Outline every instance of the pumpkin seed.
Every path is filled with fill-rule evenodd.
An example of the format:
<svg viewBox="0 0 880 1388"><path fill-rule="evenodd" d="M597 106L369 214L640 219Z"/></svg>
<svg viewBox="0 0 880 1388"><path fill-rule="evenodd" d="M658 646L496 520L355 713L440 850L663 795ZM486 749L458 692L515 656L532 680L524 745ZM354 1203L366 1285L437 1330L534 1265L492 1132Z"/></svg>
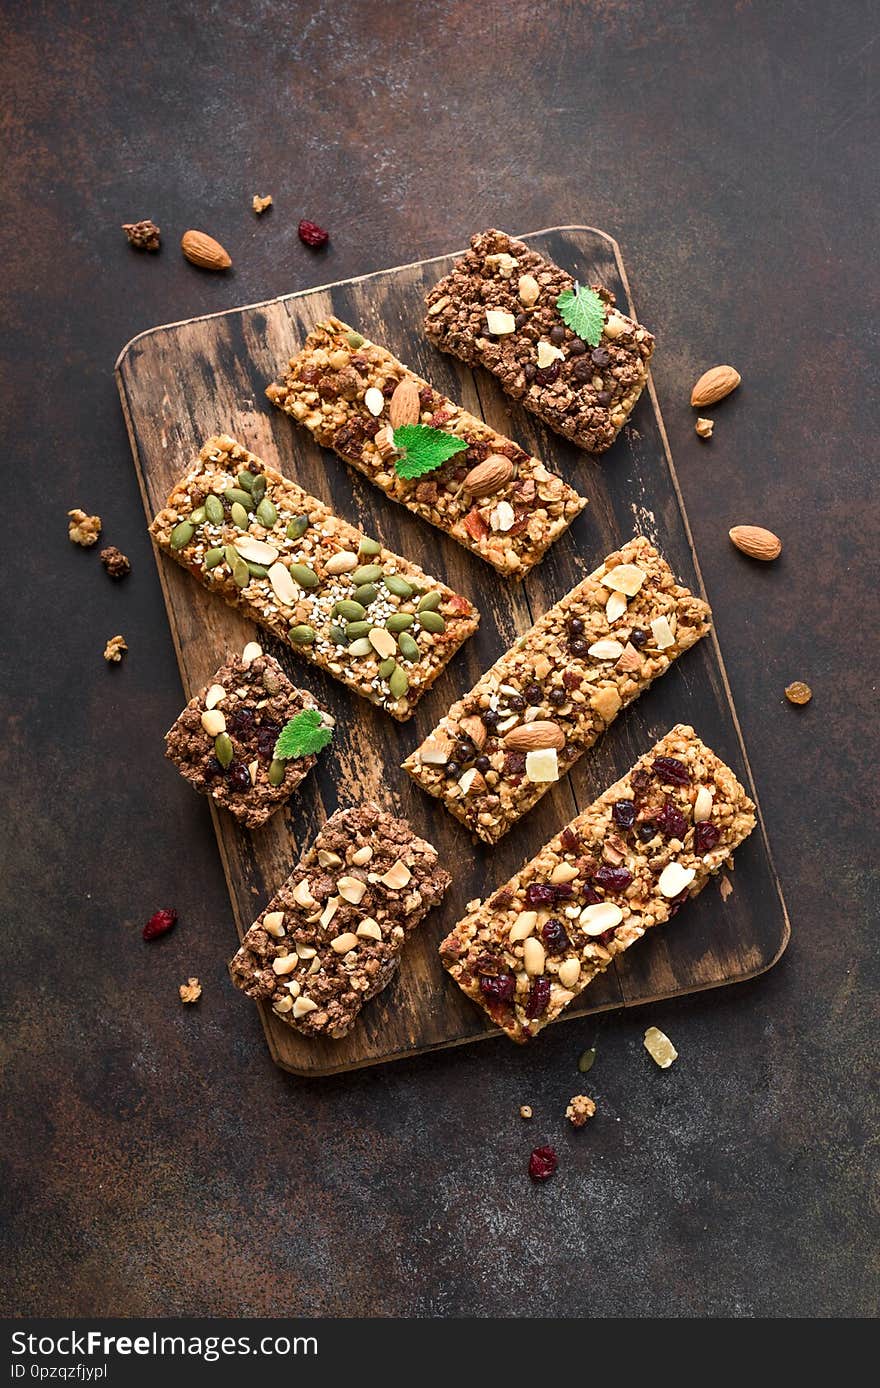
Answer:
<svg viewBox="0 0 880 1388"><path fill-rule="evenodd" d="M443 633L446 629L446 623L442 616L437 612L430 610L425 610L419 614L420 624L424 630L433 633Z"/></svg>
<svg viewBox="0 0 880 1388"><path fill-rule="evenodd" d="M251 489L251 494L255 505L259 503L265 495L267 488L266 478L263 474L259 474L254 477Z"/></svg>
<svg viewBox="0 0 880 1388"><path fill-rule="evenodd" d="M358 621L363 619L366 614L366 609L359 602L351 600L339 600L334 604L333 615L337 615L346 619L346 621Z"/></svg>
<svg viewBox="0 0 880 1388"><path fill-rule="evenodd" d="M375 600L378 594L378 590L374 584L365 584L357 588L354 594L355 600L366 608Z"/></svg>
<svg viewBox="0 0 880 1388"><path fill-rule="evenodd" d="M387 681L397 668L397 662L392 656L381 662L378 669L379 677Z"/></svg>
<svg viewBox="0 0 880 1388"><path fill-rule="evenodd" d="M224 560L224 549L221 547L210 548L206 553L204 560L205 568L211 570Z"/></svg>
<svg viewBox="0 0 880 1388"><path fill-rule="evenodd" d="M364 345L365 339L359 332L351 331L346 334L346 339L347 343L351 348L356 350Z"/></svg>
<svg viewBox="0 0 880 1388"><path fill-rule="evenodd" d="M287 538L294 540L301 538L309 526L309 518L306 514L294 518L288 523L286 531Z"/></svg>
<svg viewBox="0 0 880 1388"><path fill-rule="evenodd" d="M361 637L368 636L373 624L368 621L349 621L346 627L346 635L351 640L357 639Z"/></svg>
<svg viewBox="0 0 880 1388"><path fill-rule="evenodd" d="M255 478L253 474L248 471L244 471L237 475L237 483L239 488L250 493L252 490Z"/></svg>
<svg viewBox="0 0 880 1388"><path fill-rule="evenodd" d="M406 659L412 661L417 661L420 657L420 649L415 639L406 632L401 632L398 638L398 645L402 656Z"/></svg>
<svg viewBox="0 0 880 1388"><path fill-rule="evenodd" d="M248 585L251 576L249 566L243 559L237 557L236 561L232 567L232 578L238 588L243 589Z"/></svg>
<svg viewBox="0 0 880 1388"><path fill-rule="evenodd" d="M229 488L224 493L224 499L228 505L238 504L244 507L246 511L253 505L252 496L246 491L236 488Z"/></svg>
<svg viewBox="0 0 880 1388"><path fill-rule="evenodd" d="M395 699L400 699L407 693L409 686L409 681L405 672L398 666L392 674L389 681L390 692Z"/></svg>
<svg viewBox="0 0 880 1388"><path fill-rule="evenodd" d="M348 653L353 656L360 657L373 654L373 649L368 639L364 637L356 640L349 646Z"/></svg>
<svg viewBox="0 0 880 1388"><path fill-rule="evenodd" d="M300 624L289 627L289 638L294 644L303 645L310 645L316 640L316 633L314 628L307 624Z"/></svg>
<svg viewBox="0 0 880 1388"><path fill-rule="evenodd" d="M364 565L353 571L351 575L351 580L356 587L365 584L370 584L375 583L383 577L383 571L381 565Z"/></svg>
<svg viewBox="0 0 880 1388"><path fill-rule="evenodd" d="M173 549L180 549L187 545L193 538L195 531L195 526L188 520L180 522L173 527L170 536L170 542Z"/></svg>
<svg viewBox="0 0 880 1388"><path fill-rule="evenodd" d="M224 556L227 563L232 569L236 563L241 558L233 545L226 545L224 548Z"/></svg>
<svg viewBox="0 0 880 1388"><path fill-rule="evenodd" d="M441 593L434 591L425 594L418 603L418 612L429 611L433 611L440 607L441 599Z"/></svg>
<svg viewBox="0 0 880 1388"><path fill-rule="evenodd" d="M249 522L248 514L244 506L235 501L231 507L230 516L233 524L242 530L247 530Z"/></svg>
<svg viewBox="0 0 880 1388"><path fill-rule="evenodd" d="M381 552L381 545L376 541L367 537L362 537L359 544L358 551L359 556L369 557L373 557L377 555Z"/></svg>
<svg viewBox="0 0 880 1388"><path fill-rule="evenodd" d="M222 525L224 518L224 512L223 505L219 497L212 493L206 498L205 507L207 518L212 525Z"/></svg>
<svg viewBox="0 0 880 1388"><path fill-rule="evenodd" d="M319 582L318 576L312 569L305 565L299 564L290 565L290 576L302 587L308 589L316 587Z"/></svg>
<svg viewBox="0 0 880 1388"><path fill-rule="evenodd" d="M206 521L206 510L204 505L193 510L189 518L192 524L196 526L201 526Z"/></svg>
<svg viewBox="0 0 880 1388"><path fill-rule="evenodd" d="M588 1072L592 1067L596 1058L596 1052L595 1048L590 1048L582 1053L578 1061L578 1071L583 1074Z"/></svg>
<svg viewBox="0 0 880 1388"><path fill-rule="evenodd" d="M222 732L216 738L214 744L214 753L221 766L225 769L229 767L233 759L233 745L229 736L226 732Z"/></svg>
<svg viewBox="0 0 880 1388"><path fill-rule="evenodd" d="M286 764L283 760L273 759L268 769L267 776L270 784L274 787L281 785L285 777L286 771Z"/></svg>
<svg viewBox="0 0 880 1388"><path fill-rule="evenodd" d="M402 632L412 626L414 621L414 616L410 613L397 613L389 617L385 624L388 631L394 633Z"/></svg>
<svg viewBox="0 0 880 1388"><path fill-rule="evenodd" d="M262 525L267 529L272 529L278 520L278 514L277 509L272 501L265 496L257 506L256 512L257 518Z"/></svg>
<svg viewBox="0 0 880 1388"><path fill-rule="evenodd" d="M410 584L405 580L397 575L386 575L383 579L384 584L388 591L402 599L406 599L412 596L413 590Z"/></svg>
<svg viewBox="0 0 880 1388"><path fill-rule="evenodd" d="M267 567L253 561L246 561L250 575L256 578L263 578L267 577L268 571Z"/></svg>
<svg viewBox="0 0 880 1388"><path fill-rule="evenodd" d="M333 623L329 628L329 636L332 641L339 645L343 646L347 645L348 641L347 633L343 627Z"/></svg>

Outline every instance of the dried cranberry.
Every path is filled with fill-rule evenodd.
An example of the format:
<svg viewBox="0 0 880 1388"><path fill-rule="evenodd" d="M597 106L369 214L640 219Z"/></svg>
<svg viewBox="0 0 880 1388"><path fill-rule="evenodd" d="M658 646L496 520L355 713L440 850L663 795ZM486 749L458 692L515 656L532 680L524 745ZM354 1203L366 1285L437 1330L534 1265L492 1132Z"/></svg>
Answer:
<svg viewBox="0 0 880 1388"><path fill-rule="evenodd" d="M594 879L595 884L608 892L622 892L632 883L632 874L628 868L621 866L613 866L609 864L603 864L595 874Z"/></svg>
<svg viewBox="0 0 880 1388"><path fill-rule="evenodd" d="M582 900L585 905L589 905L598 903L602 899L598 894L591 886L587 886L582 893Z"/></svg>
<svg viewBox="0 0 880 1388"><path fill-rule="evenodd" d="M555 360L546 368L536 370L535 377L536 382L542 386L552 385L558 378L560 366L559 361Z"/></svg>
<svg viewBox="0 0 880 1388"><path fill-rule="evenodd" d="M715 848L720 838L720 829L715 825L708 822L702 822L695 827L694 836L694 849L696 853L701 854L707 853Z"/></svg>
<svg viewBox="0 0 880 1388"><path fill-rule="evenodd" d="M629 640L632 645L638 649L644 647L647 643L649 639L649 634L643 629L634 627L630 634Z"/></svg>
<svg viewBox="0 0 880 1388"><path fill-rule="evenodd" d="M499 1002L510 1002L515 994L515 981L512 975L497 976L499 977L486 975L480 976L480 990L489 999Z"/></svg>
<svg viewBox="0 0 880 1388"><path fill-rule="evenodd" d="M685 764L678 759L670 757L656 757L653 763L654 772L660 779L670 784L683 786L690 785L690 774Z"/></svg>
<svg viewBox="0 0 880 1388"><path fill-rule="evenodd" d="M552 905L556 899L556 894L554 886L550 884L532 883L526 888L525 895L526 903L530 906L539 906Z"/></svg>
<svg viewBox="0 0 880 1388"><path fill-rule="evenodd" d="M582 676L571 670L566 670L563 674L563 683L566 689L578 689L582 683Z"/></svg>
<svg viewBox="0 0 880 1388"><path fill-rule="evenodd" d="M252 784L248 768L242 763L233 761L230 765L227 771L227 782L231 789L242 791L249 790Z"/></svg>
<svg viewBox="0 0 880 1388"><path fill-rule="evenodd" d="M564 852L575 852L579 846L579 840L576 834L570 828L566 827L562 832L560 836L560 844Z"/></svg>
<svg viewBox="0 0 880 1388"><path fill-rule="evenodd" d="M236 734L249 732L254 727L255 717L255 712L250 706L242 705L233 710L229 716L227 721L230 731Z"/></svg>
<svg viewBox="0 0 880 1388"><path fill-rule="evenodd" d="M525 752L515 749L506 751L505 757L504 768L505 774L511 777L520 776L525 772L526 756Z"/></svg>
<svg viewBox="0 0 880 1388"><path fill-rule="evenodd" d="M656 826L653 821L643 821L637 827L636 831L638 839L645 844L655 837L658 831Z"/></svg>
<svg viewBox="0 0 880 1388"><path fill-rule="evenodd" d="M278 727L259 727L255 739L256 748L259 755L265 758L272 758L279 733Z"/></svg>
<svg viewBox="0 0 880 1388"><path fill-rule="evenodd" d="M552 918L546 922L542 928L541 935L546 949L552 954L560 954L570 947L570 940L562 923L558 919Z"/></svg>
<svg viewBox="0 0 880 1388"><path fill-rule="evenodd" d="M687 821L681 811L668 799L656 817L656 824L665 837L670 838L683 839L687 831Z"/></svg>
<svg viewBox="0 0 880 1388"><path fill-rule="evenodd" d="M326 245L329 239L329 233L317 224L307 219L299 221L298 230L299 238L304 244L314 249L319 249Z"/></svg>
<svg viewBox="0 0 880 1388"><path fill-rule="evenodd" d="M556 900L564 900L571 899L574 894L574 889L571 883L560 883L558 884L553 884L553 889Z"/></svg>
<svg viewBox="0 0 880 1388"><path fill-rule="evenodd" d="M524 693L528 703L534 705L540 703L542 695L541 687L536 683L530 683L524 688Z"/></svg>
<svg viewBox="0 0 880 1388"><path fill-rule="evenodd" d="M624 829L630 829L635 822L636 812L634 800L621 800L614 803L612 810L612 818L617 825Z"/></svg>
<svg viewBox="0 0 880 1388"><path fill-rule="evenodd" d="M558 1159L555 1150L549 1146L543 1146L533 1150L529 1158L528 1171L531 1179L537 1182L545 1181L555 1174L558 1166Z"/></svg>
<svg viewBox="0 0 880 1388"><path fill-rule="evenodd" d="M591 360L594 365L598 367L603 367L608 365L610 361L610 355L606 349L600 346L594 349L591 353Z"/></svg>
<svg viewBox="0 0 880 1388"><path fill-rule="evenodd" d="M550 1001L551 987L550 980L542 976L533 980L524 1009L526 1018L530 1020L537 1018L545 1011Z"/></svg>
<svg viewBox="0 0 880 1388"><path fill-rule="evenodd" d="M560 706L567 702L567 691L562 687L555 687L549 691L548 698L548 702L555 706Z"/></svg>
<svg viewBox="0 0 880 1388"><path fill-rule="evenodd" d="M630 778L630 782L636 795L643 794L649 787L651 783L651 778L648 772L642 769L632 771Z"/></svg>
<svg viewBox="0 0 880 1388"><path fill-rule="evenodd" d="M207 779L214 779L221 777L225 774L223 767L215 755L211 755L205 764L204 769L204 774Z"/></svg>
<svg viewBox="0 0 880 1388"><path fill-rule="evenodd" d="M164 909L156 912L148 921L143 929L143 940L150 941L159 937L172 929L177 922L178 914L175 909Z"/></svg>

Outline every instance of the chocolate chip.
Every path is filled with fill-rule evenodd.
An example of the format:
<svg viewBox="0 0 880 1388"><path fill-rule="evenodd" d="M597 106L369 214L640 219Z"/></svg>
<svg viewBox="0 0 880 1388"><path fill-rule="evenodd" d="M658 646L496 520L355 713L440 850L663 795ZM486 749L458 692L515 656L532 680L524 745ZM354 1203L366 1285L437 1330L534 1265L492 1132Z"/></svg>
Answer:
<svg viewBox="0 0 880 1388"><path fill-rule="evenodd" d="M591 362L598 367L604 367L608 365L610 361L610 355L606 349L600 346L594 349L591 353Z"/></svg>
<svg viewBox="0 0 880 1388"><path fill-rule="evenodd" d="M579 338L575 337L569 344L568 350L570 356L579 356L583 355L586 349L584 342Z"/></svg>
<svg viewBox="0 0 880 1388"><path fill-rule="evenodd" d="M565 340L565 328L561 325L556 324L552 327L549 334L551 342L555 345L561 345Z"/></svg>

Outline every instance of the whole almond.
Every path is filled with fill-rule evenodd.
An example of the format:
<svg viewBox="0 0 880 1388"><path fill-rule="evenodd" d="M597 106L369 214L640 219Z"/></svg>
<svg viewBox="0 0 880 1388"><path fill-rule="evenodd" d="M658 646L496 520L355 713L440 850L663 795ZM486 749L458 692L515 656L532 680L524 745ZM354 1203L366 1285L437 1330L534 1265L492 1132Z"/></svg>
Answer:
<svg viewBox="0 0 880 1388"><path fill-rule="evenodd" d="M762 527L740 525L730 529L729 538L738 549L749 557L763 561L772 561L778 557L782 549L782 542L775 534Z"/></svg>
<svg viewBox="0 0 880 1388"><path fill-rule="evenodd" d="M691 406L700 408L714 404L732 392L741 382L741 374L729 365L719 365L706 371L694 385L691 396Z"/></svg>
<svg viewBox="0 0 880 1388"><path fill-rule="evenodd" d="M467 715L459 720L458 727L461 733L470 739L479 752L483 749L487 737L487 729L481 718L475 715Z"/></svg>
<svg viewBox="0 0 880 1388"><path fill-rule="evenodd" d="M492 454L469 471L462 484L462 489L473 497L480 498L493 494L511 480L514 471L513 464L506 456L499 454Z"/></svg>
<svg viewBox="0 0 880 1388"><path fill-rule="evenodd" d="M205 233L197 230L187 230L181 240L181 248L184 255L190 262L201 268L217 271L228 269L232 264L231 257L219 243Z"/></svg>
<svg viewBox="0 0 880 1388"><path fill-rule="evenodd" d="M392 429L404 426L417 424L420 418L421 408L418 385L412 380L407 378L400 381L392 394L389 405L389 415Z"/></svg>
<svg viewBox="0 0 880 1388"><path fill-rule="evenodd" d="M506 746L512 750L528 751L552 748L561 751L565 744L565 736L561 728L554 723L546 720L538 720L519 726L507 733L504 740Z"/></svg>

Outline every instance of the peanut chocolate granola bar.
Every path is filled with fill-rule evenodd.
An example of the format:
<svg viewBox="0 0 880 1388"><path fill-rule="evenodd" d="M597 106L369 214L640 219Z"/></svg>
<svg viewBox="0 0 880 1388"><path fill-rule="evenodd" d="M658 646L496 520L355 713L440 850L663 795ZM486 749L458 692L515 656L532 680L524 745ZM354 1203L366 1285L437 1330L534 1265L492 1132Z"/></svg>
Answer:
<svg viewBox="0 0 880 1388"><path fill-rule="evenodd" d="M448 810L486 842L496 843L595 742L620 711L709 630L711 614L707 604L677 584L671 570L647 539L635 536L553 607L491 667L402 765L427 792L441 799Z"/></svg>
<svg viewBox="0 0 880 1388"><path fill-rule="evenodd" d="M339 320L332 317L311 331L300 354L292 358L280 382L267 388L268 397L312 432L320 444L332 449L376 484L385 494L446 533L507 576L522 578L588 503L519 446L439 393L382 347L368 341ZM405 478L394 469L400 454L392 433L399 426L420 424L442 430L465 442L468 447L421 477Z"/></svg>
<svg viewBox="0 0 880 1388"><path fill-rule="evenodd" d="M204 584L308 659L400 721L408 719L419 699L478 624L480 614L466 599L338 518L323 504L226 435L209 439L196 464L175 487L166 506L149 526L155 542Z"/></svg>
<svg viewBox="0 0 880 1388"><path fill-rule="evenodd" d="M247 933L229 968L234 984L255 1000L270 1002L275 1015L306 1036L342 1037L351 1029L363 1005L386 986L397 969L405 939L446 892L451 878L439 865L435 848L414 834L409 824L371 805L337 811L324 825L313 845Z"/></svg>
<svg viewBox="0 0 880 1388"><path fill-rule="evenodd" d="M557 1017L610 962L654 926L664 923L718 871L755 826L754 806L730 769L699 739L691 727L678 725L486 902L470 902L467 913L440 946L441 961L459 985L515 1041L524 1042Z"/></svg>
<svg viewBox="0 0 880 1388"><path fill-rule="evenodd" d="M247 828L259 827L286 801L316 763L315 753L287 759L274 757L275 746L286 723L305 710L316 710L324 727L333 727L333 719L309 694L294 687L277 662L254 643L248 643L241 656L231 656L197 695L193 696L166 735L166 755L194 788L231 812Z"/></svg>
<svg viewBox="0 0 880 1388"><path fill-rule="evenodd" d="M496 376L505 391L555 430L591 452L606 452L630 415L646 383L655 339L645 328L616 309L614 295L597 284L589 287L600 297L605 323L591 344L568 328L557 306L558 297L576 284L569 274L521 242L495 229L473 236L470 249L427 295L426 334L441 348L471 365L479 364Z"/></svg>

